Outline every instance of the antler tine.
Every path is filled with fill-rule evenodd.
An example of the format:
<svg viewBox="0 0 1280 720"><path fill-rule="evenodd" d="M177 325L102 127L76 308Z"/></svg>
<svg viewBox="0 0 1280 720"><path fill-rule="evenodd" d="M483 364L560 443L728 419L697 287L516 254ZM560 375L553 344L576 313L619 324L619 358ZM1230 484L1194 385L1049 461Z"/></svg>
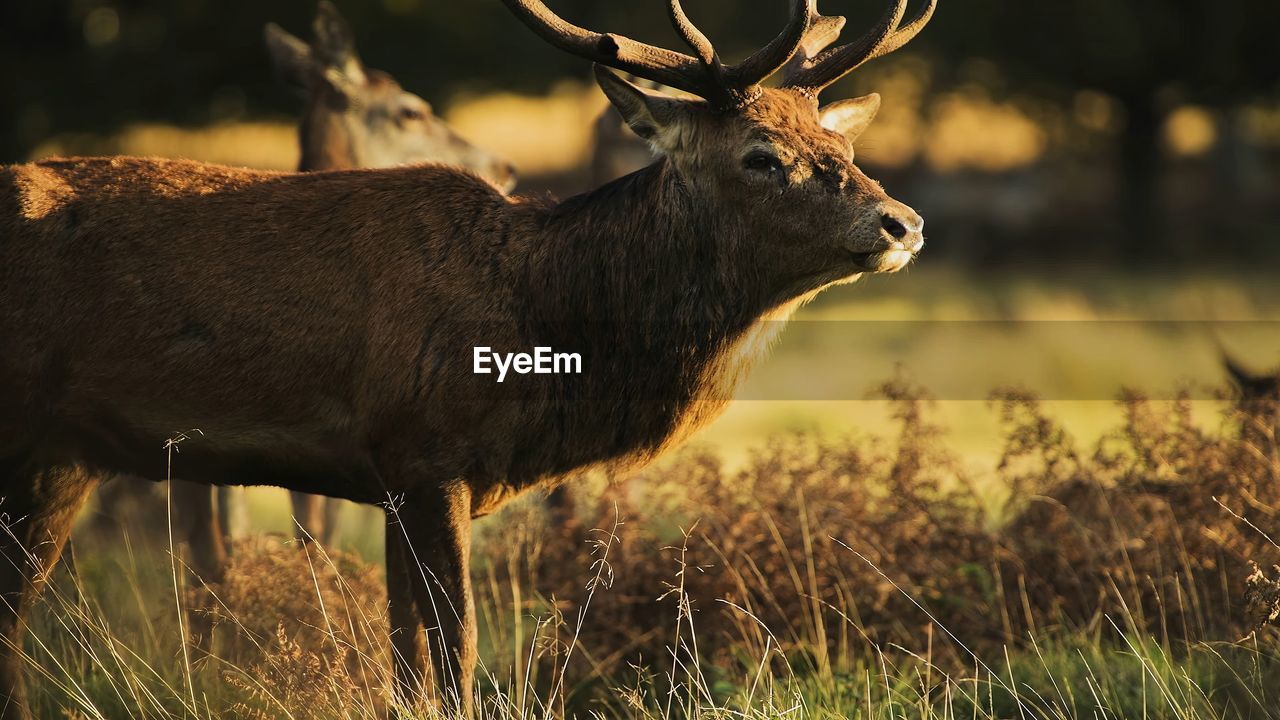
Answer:
<svg viewBox="0 0 1280 720"><path fill-rule="evenodd" d="M803 90L815 96L824 88L871 57L877 47L889 37L897 27L905 13L907 0L895 0L879 22L855 41L825 51L801 65L795 72L789 86Z"/></svg>
<svg viewBox="0 0 1280 720"><path fill-rule="evenodd" d="M823 16L815 14L810 29L801 45L801 51L812 57L816 55L836 41L846 22L846 18L842 16Z"/></svg>
<svg viewBox="0 0 1280 720"><path fill-rule="evenodd" d="M714 102L723 102L723 89L714 86L709 82L701 62L685 54L638 42L615 34L594 32L565 21L553 12L540 0L503 0L509 9L532 30L550 44L565 51L603 65L700 96Z"/></svg>
<svg viewBox="0 0 1280 720"><path fill-rule="evenodd" d="M675 29L697 57L641 43L616 34L594 32L565 21L549 9L542 0L503 0L509 9L538 35L555 47L603 65L700 96L716 107L722 109L739 107L752 101L759 93L757 83L777 71L793 57L808 33L815 18L822 19L816 12L816 0L792 0L789 20L784 30L767 45L736 66L726 68L721 62L711 42L687 17L679 0L667 0L669 16ZM900 12L887 29L892 32L900 18Z"/></svg>
<svg viewBox="0 0 1280 720"><path fill-rule="evenodd" d="M725 69L709 38L697 28L687 16L682 7L680 0L668 0L668 14L674 28L684 41L693 51L706 72L709 81L719 96L713 100L722 106L734 104L735 94L725 76Z"/></svg>
<svg viewBox="0 0 1280 720"><path fill-rule="evenodd" d="M811 8L810 27L796 52L783 68L782 85L788 85L797 72L803 68L804 63L820 53L837 40L846 22L844 16L824 16L818 13L816 5Z"/></svg>
<svg viewBox="0 0 1280 720"><path fill-rule="evenodd" d="M753 86L771 75L788 63L801 47L811 33L815 22L823 19L816 11L816 0L793 0L786 28L768 44L728 71L727 75L732 86L745 88Z"/></svg>
<svg viewBox="0 0 1280 720"><path fill-rule="evenodd" d="M720 66L718 55L709 39L691 22L683 10L680 0L669 0L668 5L669 16L674 27L686 44L690 47L701 62L707 67Z"/></svg>
<svg viewBox="0 0 1280 720"><path fill-rule="evenodd" d="M914 38L922 30L932 17L937 5L937 0L928 0L925 6L910 23L895 30L893 34L882 43L873 56L880 57L895 51Z"/></svg>
<svg viewBox="0 0 1280 720"><path fill-rule="evenodd" d="M826 51L803 63L790 74L786 82L787 87L798 89L815 96L825 88L870 59L882 56L899 48L915 36L928 22L936 8L937 0L929 0L919 14L904 27L899 27L906 10L906 0L895 0L894 4L874 27L855 41Z"/></svg>

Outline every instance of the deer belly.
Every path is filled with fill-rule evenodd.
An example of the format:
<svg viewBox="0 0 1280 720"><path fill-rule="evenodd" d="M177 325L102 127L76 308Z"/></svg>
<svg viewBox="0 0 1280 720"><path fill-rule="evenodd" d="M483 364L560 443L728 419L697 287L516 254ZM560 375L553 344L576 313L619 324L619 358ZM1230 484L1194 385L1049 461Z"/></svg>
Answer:
<svg viewBox="0 0 1280 720"><path fill-rule="evenodd" d="M155 480L175 478L212 484L276 485L302 491L345 497L358 494L350 489L360 476L368 475L371 463L351 439L353 426L348 413L337 411L335 401L294 402L272 412L271 403L250 404L253 393L238 395L246 401L238 407L227 403L227 392L210 399L176 390L171 397L143 391L113 395L75 389L57 400L54 412L46 419L35 440L45 457L86 464L101 471L132 474Z"/></svg>

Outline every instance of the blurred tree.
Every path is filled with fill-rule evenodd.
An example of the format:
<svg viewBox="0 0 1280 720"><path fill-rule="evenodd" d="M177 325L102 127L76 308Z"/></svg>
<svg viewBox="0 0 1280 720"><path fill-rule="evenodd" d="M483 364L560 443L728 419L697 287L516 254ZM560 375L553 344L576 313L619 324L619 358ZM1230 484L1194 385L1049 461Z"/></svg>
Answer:
<svg viewBox="0 0 1280 720"><path fill-rule="evenodd" d="M1005 0L965 0L959 3L943 3L928 34L948 58L987 57L1003 68L1016 88L1068 102L1077 90L1094 89L1112 96L1123 107L1125 124L1116 153L1123 179L1120 209L1124 223L1124 255L1133 262L1167 258L1170 249L1162 243L1166 230L1158 183L1162 165L1161 129L1168 114L1180 103L1193 102L1221 109L1280 93L1280 52L1276 46L1280 17L1280 3L1273 0L1066 0L1048 3L1010 2ZM1221 230L1228 231L1232 219L1223 213Z"/></svg>
<svg viewBox="0 0 1280 720"><path fill-rule="evenodd" d="M273 79L262 41L262 25L271 20L298 34L307 35L315 0L13 0L0 4L0 93L5 111L0 114L0 162L21 161L41 139L58 132L106 132L138 120L200 125L245 115L294 114L297 104ZM355 33L366 64L392 72L410 89L437 103L464 89L542 90L564 77L590 78L585 62L549 47L518 22L498 0L443 2L436 0L337 0ZM746 14L734 0L688 0L690 12L731 58L771 38L785 18L786 4L780 0ZM622 32L673 47L680 47L659 0L610 3L588 0L562 0L551 4L568 18L592 27Z"/></svg>

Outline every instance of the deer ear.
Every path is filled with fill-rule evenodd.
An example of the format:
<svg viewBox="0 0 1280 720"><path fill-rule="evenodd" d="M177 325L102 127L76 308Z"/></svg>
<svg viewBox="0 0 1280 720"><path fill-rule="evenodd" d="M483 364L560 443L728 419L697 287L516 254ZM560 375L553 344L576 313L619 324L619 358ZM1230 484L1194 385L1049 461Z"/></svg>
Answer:
<svg viewBox="0 0 1280 720"><path fill-rule="evenodd" d="M341 92L349 87L365 85L366 79L363 66L356 51L354 36L345 20L329 0L321 0L313 23L314 41L311 48L314 57L320 65L324 79Z"/></svg>
<svg viewBox="0 0 1280 720"><path fill-rule="evenodd" d="M303 88L310 88L314 82L313 63L309 46L305 42L289 33L274 23L267 23L264 29L265 41L272 64L279 79L288 84Z"/></svg>
<svg viewBox="0 0 1280 720"><path fill-rule="evenodd" d="M855 141L871 123L880 107L881 99L877 92L865 96L834 102L822 108L819 112L821 127L842 134L851 142Z"/></svg>
<svg viewBox="0 0 1280 720"><path fill-rule="evenodd" d="M651 94L642 90L598 63L594 68L597 81L606 96L632 131L661 151L670 151L676 148L677 129L686 115L687 101Z"/></svg>
<svg viewBox="0 0 1280 720"><path fill-rule="evenodd" d="M1225 352L1222 352L1222 362L1232 381L1239 388L1248 388L1259 380L1249 372L1232 357Z"/></svg>

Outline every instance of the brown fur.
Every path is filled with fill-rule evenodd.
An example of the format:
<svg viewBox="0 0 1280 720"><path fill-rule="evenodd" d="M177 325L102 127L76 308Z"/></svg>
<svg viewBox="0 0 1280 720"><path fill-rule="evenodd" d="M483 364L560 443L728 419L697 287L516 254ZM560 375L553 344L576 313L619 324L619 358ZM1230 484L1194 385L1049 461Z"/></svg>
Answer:
<svg viewBox="0 0 1280 720"><path fill-rule="evenodd" d="M469 169L508 191L514 187L517 173L510 162L463 139L419 97L402 89L398 81L386 72L365 68L358 58L352 34L334 5L321 3L315 23L317 40L309 46L273 25L266 26L267 43L281 74L291 75L308 90L306 107L299 125L300 157L298 171L338 170L421 162L437 162ZM335 538L339 504L320 496L290 492L298 540L318 539L328 546ZM195 530L202 539L208 534Z"/></svg>
<svg viewBox="0 0 1280 720"><path fill-rule="evenodd" d="M437 161L470 169L509 190L516 176L510 163L463 140L418 97L402 90L396 79L384 72L365 68L359 60L351 32L336 8L328 2L320 4L315 22L316 41L308 44L270 23L266 28L266 40L278 73L307 91L306 109L300 122L300 171L339 170L390 164ZM239 500L224 489L217 492L217 514L214 510L214 492L178 480L173 491L174 504L192 550L191 564L198 576L212 582L221 578L227 561L223 538L229 533L229 505ZM318 539L328 546L335 538L339 504L317 495L290 492L298 540ZM406 108L413 111L413 117L399 117Z"/></svg>
<svg viewBox="0 0 1280 720"><path fill-rule="evenodd" d="M516 494L594 465L622 469L647 462L717 415L747 368L795 307L824 287L875 270L897 270L914 251L887 250L895 241L881 226L891 215L918 229L919 219L854 167L849 138L821 127L815 101L794 91L769 90L743 110L726 114L692 102L650 107L651 140L668 155L650 167L563 203L506 197L470 174L432 165L381 170L278 174L167 160L122 158L52 160L0 170L0 464L8 517L21 519L19 537L61 535L90 478L107 471L164 477L166 437L196 427L204 434L184 443L174 472L199 483L269 484L367 503L392 503L391 582L409 586L426 626L439 628L432 645L440 682L462 692L468 710L476 632L466 571L469 519L488 513ZM543 346L583 355L582 375L484 375L471 372L474 346L512 353ZM61 468L78 468L77 481L56 497L24 499L34 479ZM783 163L777 173L747 169L742 157L765 148ZM607 91L636 127L641 111L603 78ZM418 661L400 633L402 688ZM6 616L0 630L18 643L20 616ZM2 671L17 678L19 659L7 653ZM10 691L10 707L22 708L19 689Z"/></svg>

